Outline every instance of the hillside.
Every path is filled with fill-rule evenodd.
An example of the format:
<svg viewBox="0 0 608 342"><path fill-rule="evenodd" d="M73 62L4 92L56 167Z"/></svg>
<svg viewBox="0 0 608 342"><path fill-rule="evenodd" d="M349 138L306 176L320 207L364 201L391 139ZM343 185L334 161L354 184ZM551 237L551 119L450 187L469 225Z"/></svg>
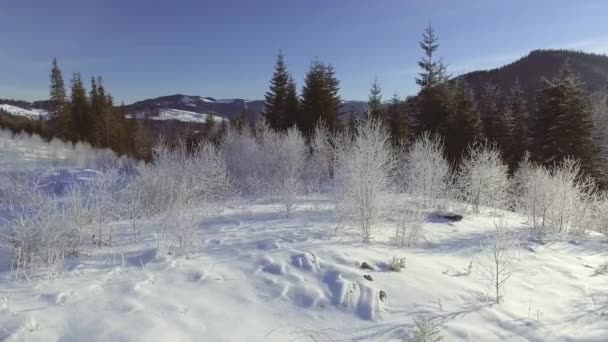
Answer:
<svg viewBox="0 0 608 342"><path fill-rule="evenodd" d="M597 91L608 86L608 56L569 50L534 50L524 57L514 62L498 68L484 71L476 71L461 75L457 78L463 79L471 85L478 97L482 92L483 87L487 82L491 82L499 86L504 92L511 88L517 80L524 91L530 110L534 111L536 107L536 90L542 77L551 78L556 76L561 66L568 61L577 75L584 81L589 92Z"/></svg>

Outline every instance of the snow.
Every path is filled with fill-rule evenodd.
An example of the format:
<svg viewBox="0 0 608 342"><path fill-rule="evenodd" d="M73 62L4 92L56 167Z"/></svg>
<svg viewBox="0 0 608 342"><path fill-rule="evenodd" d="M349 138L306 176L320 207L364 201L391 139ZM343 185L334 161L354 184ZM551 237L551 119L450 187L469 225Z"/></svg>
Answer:
<svg viewBox="0 0 608 342"><path fill-rule="evenodd" d="M216 123L223 121L227 121L229 120L222 117L210 114L198 113L194 112L175 109L160 109L158 116L151 116L150 119L155 120L175 120L185 122L189 122L202 123L206 122L208 116L212 116ZM141 112L134 115L138 118L142 118L145 117L146 113Z"/></svg>
<svg viewBox="0 0 608 342"><path fill-rule="evenodd" d="M7 104L0 104L0 109L7 112L12 115L29 117L30 118L42 118L48 115L47 111L39 109L32 109L30 110L15 106Z"/></svg>
<svg viewBox="0 0 608 342"><path fill-rule="evenodd" d="M144 231L140 242L131 241L127 221L114 222L116 237L114 247L88 248L81 257L69 259L61 275L53 280L34 273L29 280L11 280L6 251L0 249L0 341L327 341L342 340L369 341L406 341L416 320L427 319L439 324L446 341L602 341L608 335L608 308L607 275L595 275L594 269L607 259L608 244L604 236L594 233L580 239L541 244L528 239L523 240L520 266L506 285L504 303L494 305L486 299L486 285L480 281L475 265L471 276L464 275L464 269L485 252L479 242L493 232L496 215L467 213L461 204L455 203L451 210L465 214L463 221L453 222L430 215L424 226L430 243L410 248L396 247L390 241L397 223L389 220L378 225L373 243L363 245L358 231L346 229L335 234L336 221L331 195L301 196L290 217L286 218L281 206L268 198L250 197L223 212L200 218L192 256L183 258L159 252L157 237L160 221L151 217L142 222ZM520 214L498 211L514 230L525 236L530 229ZM385 198L397 209L411 205L411 200L404 194ZM406 258L406 268L400 272L390 272L388 264L394 256ZM375 270L361 270L359 264L365 261ZM379 301L380 289L388 293L385 301ZM35 156L37 148L30 144L28 155ZM2 151L19 145L4 143ZM366 274L372 275L372 282L362 278Z"/></svg>

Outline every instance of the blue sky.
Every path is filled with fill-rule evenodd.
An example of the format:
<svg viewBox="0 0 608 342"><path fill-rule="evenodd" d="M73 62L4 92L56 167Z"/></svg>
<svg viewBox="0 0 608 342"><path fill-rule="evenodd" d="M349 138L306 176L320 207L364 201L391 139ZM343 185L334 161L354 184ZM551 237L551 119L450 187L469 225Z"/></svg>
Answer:
<svg viewBox="0 0 608 342"><path fill-rule="evenodd" d="M608 0L470 0L466 1L436 0L225 0L221 1L161 0L0 0L0 98L42 99L47 97L50 60L56 56L68 80L73 71L79 70L87 78L93 75L102 75L116 100L128 103L141 99L178 93L225 98L262 99L271 76L277 51L281 48L300 87L311 60L316 57L334 65L342 87L343 99L366 99L372 81L377 75L386 99L396 92L403 96L415 93L416 60L422 55L418 45L421 32L430 20L440 36L440 52L454 74L503 65L537 48L571 48L608 54Z"/></svg>

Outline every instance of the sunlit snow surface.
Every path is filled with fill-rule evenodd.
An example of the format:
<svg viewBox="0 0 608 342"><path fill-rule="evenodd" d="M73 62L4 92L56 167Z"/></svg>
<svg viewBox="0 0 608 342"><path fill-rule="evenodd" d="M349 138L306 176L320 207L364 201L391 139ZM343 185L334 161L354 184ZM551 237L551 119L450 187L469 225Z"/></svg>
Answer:
<svg viewBox="0 0 608 342"><path fill-rule="evenodd" d="M158 219L145 220L142 242L134 243L128 233L128 222L116 222L113 229L117 234L114 247L87 248L81 257L69 259L60 277L52 280L34 272L29 280L11 281L7 258L0 263L0 341L399 341L408 340L416 319L429 319L440 325L446 341L605 341L608 334L608 275L594 275L594 268L606 260L608 245L601 235L592 234L583 239L543 245L524 238L521 250L522 261L518 270L506 285L504 303L497 305L486 300L486 286L480 281L475 265L470 276L463 275L464 269L483 254L480 241L493 231L495 216L488 214L468 214L460 223L431 218L424 226L432 244L413 248L396 247L390 242L396 223L390 220L375 228L375 240L370 246L362 244L356 230L342 230L335 236L336 223L330 195L302 197L292 218L286 218L279 206L264 198L247 198L237 207L200 220L194 252L190 258L161 254L157 248ZM70 160L56 148L6 142L3 135L1 149L5 157L14 147L28 160L53 159ZM524 236L529 230L521 215L504 212L507 222ZM398 273L388 271L388 263L394 256L406 257L406 269ZM386 198L398 209L411 205L405 195ZM363 270L358 267L364 260L376 270ZM387 300L379 301L379 290L387 291ZM373 281L364 280L363 274L372 275ZM462 206L456 205L453 209L463 213ZM25 162L21 167L41 164ZM2 158L3 167L11 163ZM0 259L9 257L3 250Z"/></svg>
<svg viewBox="0 0 608 342"><path fill-rule="evenodd" d="M11 105L7 104L0 104L0 109L12 115L21 116L25 116L25 117L37 119L46 117L49 113L47 111L39 109L32 109L30 110Z"/></svg>

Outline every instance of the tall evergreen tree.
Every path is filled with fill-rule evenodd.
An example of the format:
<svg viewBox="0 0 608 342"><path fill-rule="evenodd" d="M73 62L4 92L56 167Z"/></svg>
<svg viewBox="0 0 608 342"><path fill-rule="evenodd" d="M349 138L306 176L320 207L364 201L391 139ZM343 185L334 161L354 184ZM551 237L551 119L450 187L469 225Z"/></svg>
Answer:
<svg viewBox="0 0 608 342"><path fill-rule="evenodd" d="M309 137L313 133L315 125L319 119L323 119L327 127L330 131L334 131L339 127L338 116L340 111L341 101L339 94L339 82L335 76L334 68L318 60L314 60L311 65L310 70L307 72L301 95L301 109L298 116L297 123L300 130Z"/></svg>
<svg viewBox="0 0 608 342"><path fill-rule="evenodd" d="M383 120L382 96L381 92L381 88L378 82L377 78L376 78L370 90L370 93L367 104L368 115L369 115L368 119Z"/></svg>
<svg viewBox="0 0 608 342"><path fill-rule="evenodd" d="M73 141L92 141L92 128L91 124L89 100L88 99L85 87L84 87L80 73L75 72L71 81L71 101L70 105L71 127L71 137Z"/></svg>
<svg viewBox="0 0 608 342"><path fill-rule="evenodd" d="M276 62L274 74L270 82L270 86L269 90L265 95L265 103L263 116L272 129L285 130L293 124L297 115L298 103L295 82L293 78L287 70L284 54L279 51Z"/></svg>
<svg viewBox="0 0 608 342"><path fill-rule="evenodd" d="M406 142L409 137L409 128L408 103L405 101L401 101L396 93L395 93L392 98L390 103L387 108L386 115L388 122L389 130L391 134L391 138L394 145L400 145Z"/></svg>
<svg viewBox="0 0 608 342"><path fill-rule="evenodd" d="M527 106L523 91L521 89L518 80L511 89L507 98L505 109L505 131L509 140L505 145L505 159L513 172L530 146L530 142L529 115L527 110Z"/></svg>
<svg viewBox="0 0 608 342"><path fill-rule="evenodd" d="M455 83L450 99L450 113L448 123L450 128L447 132L445 138L447 157L453 162L458 163L462 157L468 146L479 140L482 136L482 126L479 112L476 104L474 90L465 82L460 80Z"/></svg>
<svg viewBox="0 0 608 342"><path fill-rule="evenodd" d="M51 120L51 125L53 130L59 133L60 136L65 138L69 134L71 124L68 109L68 104L64 81L62 72L58 65L57 59L55 57L52 62L52 67L50 77L50 82L49 113Z"/></svg>
<svg viewBox="0 0 608 342"><path fill-rule="evenodd" d="M499 100L501 95L500 89L493 83L485 83L481 96L481 110L480 110L483 127L483 132L486 139L490 142L499 144L504 149L504 145L506 141L505 127L503 114L499 104Z"/></svg>
<svg viewBox="0 0 608 342"><path fill-rule="evenodd" d="M596 170L597 152L597 147L592 137L593 125L589 103L589 98L581 81L574 74L567 62L561 69L559 75L551 80L543 79L538 94L538 109L534 135L535 143L535 158L546 165L550 165L561 162L565 157L571 157L579 160L583 172L592 176Z"/></svg>
<svg viewBox="0 0 608 342"><path fill-rule="evenodd" d="M415 123L417 134L427 131L444 135L446 128L446 121L448 117L447 102L447 95L449 91L447 84L449 77L446 66L443 62L441 58L436 59L435 54L439 46L438 39L432 26L430 24L423 33L423 38L420 45L424 52L424 57L417 63L422 70L415 82L420 86L420 91L417 97Z"/></svg>
<svg viewBox="0 0 608 342"><path fill-rule="evenodd" d="M419 74L419 78L416 78L416 82L422 89L431 88L444 83L449 79L447 72L447 67L443 62L442 58L435 59L435 53L439 46L438 42L439 38L435 33L434 28L429 23L422 35L422 39L419 43L424 52L424 57L417 63L422 70Z"/></svg>

